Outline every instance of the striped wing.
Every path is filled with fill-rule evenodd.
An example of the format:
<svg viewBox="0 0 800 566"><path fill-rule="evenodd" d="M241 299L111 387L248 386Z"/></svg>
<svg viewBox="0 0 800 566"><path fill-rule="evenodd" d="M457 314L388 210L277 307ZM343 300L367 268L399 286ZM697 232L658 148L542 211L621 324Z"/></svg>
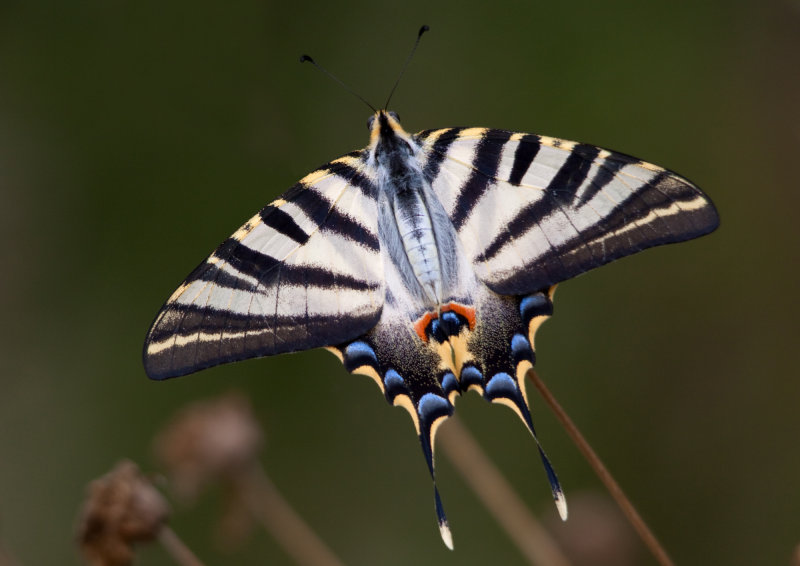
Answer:
<svg viewBox="0 0 800 566"><path fill-rule="evenodd" d="M336 344L368 332L380 319L385 294L383 272L378 239L376 197L373 184L367 181L360 166L360 151L336 160L311 173L280 198L265 207L219 247L184 282L160 310L148 334L144 348L144 365L149 377L160 379L182 375L221 363Z"/></svg>
<svg viewBox="0 0 800 566"><path fill-rule="evenodd" d="M425 171L453 223L480 279L492 290L502 295L520 295L541 290L598 266L653 246L691 239L715 230L719 220L713 204L696 186L672 172L628 156L592 146L535 135L479 128L462 129L454 128L418 133L428 155Z"/></svg>

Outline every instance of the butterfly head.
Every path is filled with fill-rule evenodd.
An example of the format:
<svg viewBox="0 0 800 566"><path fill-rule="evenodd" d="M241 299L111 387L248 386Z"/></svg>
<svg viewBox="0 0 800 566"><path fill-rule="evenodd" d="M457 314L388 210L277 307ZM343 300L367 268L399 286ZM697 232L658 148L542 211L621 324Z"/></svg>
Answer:
<svg viewBox="0 0 800 566"><path fill-rule="evenodd" d="M411 148L413 145L411 135L404 130L400 123L398 114L392 111L380 110L368 118L367 126L370 131L370 149L373 154L390 153L396 151L398 147L405 148Z"/></svg>

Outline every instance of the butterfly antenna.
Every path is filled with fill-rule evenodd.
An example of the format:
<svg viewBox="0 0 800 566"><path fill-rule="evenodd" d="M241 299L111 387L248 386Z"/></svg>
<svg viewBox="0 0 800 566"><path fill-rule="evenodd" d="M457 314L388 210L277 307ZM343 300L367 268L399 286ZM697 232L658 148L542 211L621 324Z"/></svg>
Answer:
<svg viewBox="0 0 800 566"><path fill-rule="evenodd" d="M336 82L348 92L356 97L369 107L373 113L377 112L376 108L360 95L352 89L337 77L315 62L310 56L303 54L300 58L300 63L309 62L320 71Z"/></svg>
<svg viewBox="0 0 800 566"><path fill-rule="evenodd" d="M420 42L422 35L431 29L428 25L423 25L419 31L413 47L407 58L395 83L391 90L384 106L384 109L387 109L390 101L397 87L409 64Z"/></svg>

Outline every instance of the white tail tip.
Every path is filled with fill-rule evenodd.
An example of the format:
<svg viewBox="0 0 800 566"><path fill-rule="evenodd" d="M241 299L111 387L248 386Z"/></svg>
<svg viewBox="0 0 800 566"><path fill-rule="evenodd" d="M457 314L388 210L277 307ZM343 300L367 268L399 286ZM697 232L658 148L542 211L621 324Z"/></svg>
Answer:
<svg viewBox="0 0 800 566"><path fill-rule="evenodd" d="M568 512L567 503L562 491L556 495L555 499L555 503L559 514L562 521L566 521L568 517Z"/></svg>
<svg viewBox="0 0 800 566"><path fill-rule="evenodd" d="M440 532L441 536L444 543L450 551L454 550L453 538L448 523L439 523Z"/></svg>

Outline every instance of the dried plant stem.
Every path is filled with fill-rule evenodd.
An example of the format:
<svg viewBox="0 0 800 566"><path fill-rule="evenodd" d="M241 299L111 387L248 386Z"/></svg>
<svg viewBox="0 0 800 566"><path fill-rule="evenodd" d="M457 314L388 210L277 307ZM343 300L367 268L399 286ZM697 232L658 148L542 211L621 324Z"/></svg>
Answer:
<svg viewBox="0 0 800 566"><path fill-rule="evenodd" d="M518 495L483 451L473 436L457 417L453 417L439 429L437 436L438 444L465 480L531 565L548 566L569 566L569 562L547 531L525 506Z"/></svg>
<svg viewBox="0 0 800 566"><path fill-rule="evenodd" d="M159 531L158 536L158 540L178 565L182 566L203 566L203 564L169 526L164 525Z"/></svg>
<svg viewBox="0 0 800 566"><path fill-rule="evenodd" d="M260 465L253 465L249 471L240 475L243 501L253 515L278 542L297 564L304 566L344 566L342 562L333 552L316 534L285 499Z"/></svg>
<svg viewBox="0 0 800 566"><path fill-rule="evenodd" d="M527 372L527 376L534 384L546 402L595 472L606 487L644 543L661 566L675 566L672 561L618 484L576 426L564 410L558 403L534 370L532 369Z"/></svg>
<svg viewBox="0 0 800 566"><path fill-rule="evenodd" d="M20 563L8 552L0 545L0 566L20 566Z"/></svg>

